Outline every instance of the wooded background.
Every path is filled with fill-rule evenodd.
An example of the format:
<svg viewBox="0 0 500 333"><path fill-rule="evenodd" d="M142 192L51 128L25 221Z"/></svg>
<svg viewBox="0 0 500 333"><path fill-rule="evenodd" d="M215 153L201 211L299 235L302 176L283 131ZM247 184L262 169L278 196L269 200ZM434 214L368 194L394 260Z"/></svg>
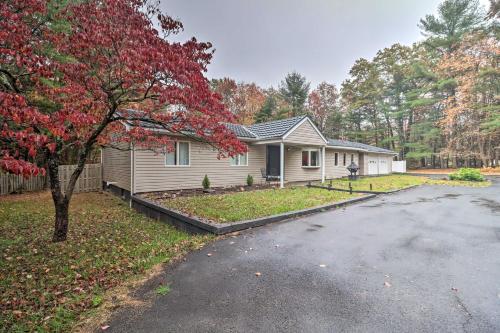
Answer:
<svg viewBox="0 0 500 333"><path fill-rule="evenodd" d="M318 127L329 137L357 141L398 151L398 159L407 159L409 167L429 167L498 166L500 155L500 87L498 62L500 53L499 43L498 2L492 1L489 10L481 7L477 1L463 0L447 0L440 4L437 15L427 15L417 23L426 39L412 45L394 44L379 51L373 59L359 59L353 64L348 77L339 88L325 81L312 90L306 78L297 72L289 73L277 88L263 89L254 83L238 82L230 78L212 80L212 88L221 94L228 108L237 115L242 123L249 124L305 114L309 114Z"/></svg>

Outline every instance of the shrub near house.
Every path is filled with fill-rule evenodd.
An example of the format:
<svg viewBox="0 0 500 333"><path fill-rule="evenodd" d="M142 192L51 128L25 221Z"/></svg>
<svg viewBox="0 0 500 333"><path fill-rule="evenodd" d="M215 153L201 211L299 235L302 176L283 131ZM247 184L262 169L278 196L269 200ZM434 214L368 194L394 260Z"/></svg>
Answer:
<svg viewBox="0 0 500 333"><path fill-rule="evenodd" d="M449 176L450 180L474 181L478 181L481 182L485 180L484 176L482 176L479 170L471 168L462 168L457 171Z"/></svg>

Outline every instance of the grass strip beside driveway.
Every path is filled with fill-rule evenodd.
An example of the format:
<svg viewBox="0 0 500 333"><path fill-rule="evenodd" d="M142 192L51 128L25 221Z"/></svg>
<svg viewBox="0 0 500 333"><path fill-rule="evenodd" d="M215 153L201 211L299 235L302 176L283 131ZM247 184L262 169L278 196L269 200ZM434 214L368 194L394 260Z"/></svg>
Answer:
<svg viewBox="0 0 500 333"><path fill-rule="evenodd" d="M432 185L464 186L480 187L492 185L489 181L481 182L457 181L434 179L422 176L416 176L400 174L395 174L393 175L370 177L362 177L357 180L353 181L346 178L336 179L332 180L332 185L334 188L349 189L349 184L351 184L353 190L362 191L367 191L386 192L406 188L411 186L427 184ZM327 181L322 185L328 185L331 181ZM370 189L370 184L372 185L372 189Z"/></svg>

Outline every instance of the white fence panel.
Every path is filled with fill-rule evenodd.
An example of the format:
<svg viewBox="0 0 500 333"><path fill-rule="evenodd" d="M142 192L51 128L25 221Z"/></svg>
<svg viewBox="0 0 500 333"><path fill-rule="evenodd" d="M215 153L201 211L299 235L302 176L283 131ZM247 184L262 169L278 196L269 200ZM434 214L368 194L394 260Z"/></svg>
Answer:
<svg viewBox="0 0 500 333"><path fill-rule="evenodd" d="M392 161L392 172L401 173L406 173L406 160L402 160L404 161Z"/></svg>

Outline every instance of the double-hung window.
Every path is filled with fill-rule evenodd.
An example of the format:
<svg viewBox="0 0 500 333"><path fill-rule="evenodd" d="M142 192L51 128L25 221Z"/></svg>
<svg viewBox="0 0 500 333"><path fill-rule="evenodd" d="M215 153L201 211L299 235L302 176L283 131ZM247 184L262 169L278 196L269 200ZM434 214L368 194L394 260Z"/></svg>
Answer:
<svg viewBox="0 0 500 333"><path fill-rule="evenodd" d="M338 166L338 153L335 153L334 156L334 165L337 166Z"/></svg>
<svg viewBox="0 0 500 333"><path fill-rule="evenodd" d="M346 166L346 153L343 153L343 166Z"/></svg>
<svg viewBox="0 0 500 333"><path fill-rule="evenodd" d="M190 142L175 142L173 145L173 150L167 149L165 161L166 166L190 166Z"/></svg>
<svg viewBox="0 0 500 333"><path fill-rule="evenodd" d="M352 164L354 161L354 154L351 154L350 161Z"/></svg>
<svg viewBox="0 0 500 333"><path fill-rule="evenodd" d="M317 150L303 150L302 153L302 167L319 167L320 165L319 151Z"/></svg>
<svg viewBox="0 0 500 333"><path fill-rule="evenodd" d="M235 156L230 158L230 165L233 166L248 166L248 152L246 152L246 153L238 155Z"/></svg>

